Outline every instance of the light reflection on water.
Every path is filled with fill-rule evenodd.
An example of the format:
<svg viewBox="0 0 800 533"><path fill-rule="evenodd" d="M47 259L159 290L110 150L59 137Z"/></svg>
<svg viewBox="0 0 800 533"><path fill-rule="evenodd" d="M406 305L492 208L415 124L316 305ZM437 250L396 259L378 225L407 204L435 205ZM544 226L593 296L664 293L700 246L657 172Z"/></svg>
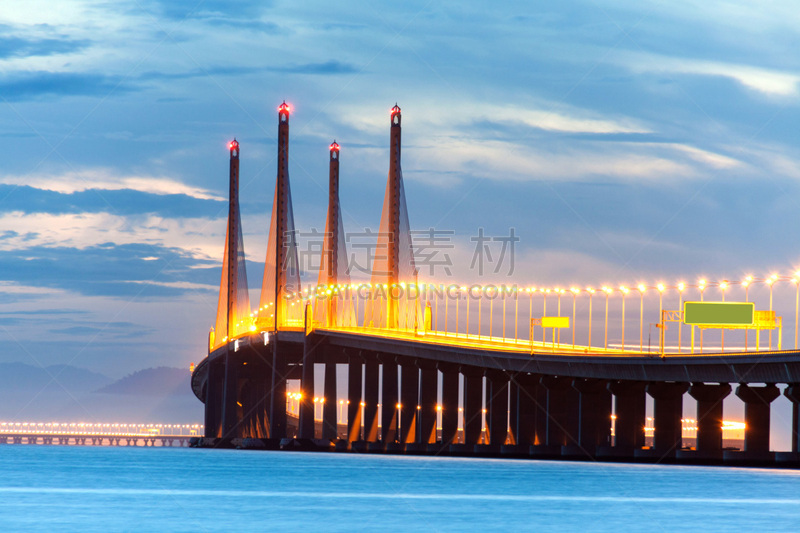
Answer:
<svg viewBox="0 0 800 533"><path fill-rule="evenodd" d="M66 530L99 531L201 531L234 530L351 531L396 529L436 531L564 530L605 531L673 531L679 528L737 531L796 531L800 515L800 473L780 470L527 461L183 449L41 446L6 445L0 448L0 523L5 531L43 531Z"/></svg>

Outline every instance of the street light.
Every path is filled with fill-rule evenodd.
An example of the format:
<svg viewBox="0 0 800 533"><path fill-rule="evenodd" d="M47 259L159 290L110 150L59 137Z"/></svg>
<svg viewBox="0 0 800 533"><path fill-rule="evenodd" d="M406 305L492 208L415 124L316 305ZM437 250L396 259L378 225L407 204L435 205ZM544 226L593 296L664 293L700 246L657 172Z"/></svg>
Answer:
<svg viewBox="0 0 800 533"><path fill-rule="evenodd" d="M646 289L646 287L642 284L637 285L637 289L640 293L640 352L644 351L643 350L643 295Z"/></svg>
<svg viewBox="0 0 800 533"><path fill-rule="evenodd" d="M657 289L659 293L659 322L660 352L663 356L664 351L665 337L665 323L663 317L663 291L665 290L665 286L661 283L657 284Z"/></svg>
<svg viewBox="0 0 800 533"><path fill-rule="evenodd" d="M681 316L681 320L678 324L678 338L679 344L678 346L679 350L679 354L682 350L682 337L683 315L683 309L682 292L685 288L685 284L680 281L677 287L679 292L679 316Z"/></svg>
<svg viewBox="0 0 800 533"><path fill-rule="evenodd" d="M625 348L625 297L630 290L626 287L621 285L620 289L622 293L622 318L621 341L621 345L623 352Z"/></svg>
<svg viewBox="0 0 800 533"><path fill-rule="evenodd" d="M572 344L573 350L575 347L575 338L576 322L575 324L576 316L576 296L580 289L574 287L570 289L573 297L573 303L572 326Z"/></svg>
<svg viewBox="0 0 800 533"><path fill-rule="evenodd" d="M604 327L605 335L605 349L608 350L608 319L609 297L612 289L606 287L602 287L602 290L606 293L605 310L605 329Z"/></svg>
<svg viewBox="0 0 800 533"><path fill-rule="evenodd" d="M770 303L769 310L771 313L773 310L773 285L777 280L777 275L773 274L766 280L769 286L770 297L769 299ZM769 350L773 349L772 348L772 328L770 328L769 333Z"/></svg>
<svg viewBox="0 0 800 533"><path fill-rule="evenodd" d="M727 287L727 281L723 280L719 285L721 290L722 298L722 302L726 301L725 300L725 290ZM724 352L724 328L722 328L721 331L721 352Z"/></svg>
<svg viewBox="0 0 800 533"><path fill-rule="evenodd" d="M749 274L742 283L745 289L745 302L749 302L749 297L748 292L749 290L749 286L753 279ZM745 352L748 351L748 328L745 328Z"/></svg>
<svg viewBox="0 0 800 533"><path fill-rule="evenodd" d="M587 287L586 291L589 293L589 321L588 336L588 340L587 347L591 347L592 323L592 298L595 291L592 287Z"/></svg>

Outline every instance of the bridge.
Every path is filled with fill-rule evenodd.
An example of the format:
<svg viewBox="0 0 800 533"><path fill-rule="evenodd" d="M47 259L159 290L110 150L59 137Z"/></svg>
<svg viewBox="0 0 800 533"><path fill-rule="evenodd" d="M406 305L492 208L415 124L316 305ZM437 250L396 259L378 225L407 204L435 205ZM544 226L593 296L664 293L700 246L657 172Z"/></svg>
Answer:
<svg viewBox="0 0 800 533"><path fill-rule="evenodd" d="M191 375L193 392L205 405L205 436L197 445L352 451L724 464L776 464L800 467L798 424L800 417L800 353L798 349L799 273L690 282L544 286L527 283L462 284L422 278L416 265L401 170L401 110L397 105L390 112L389 173L370 280L350 280L339 198L340 147L334 140L329 149L329 203L317 285L301 287L297 237L293 217L288 164L290 106L285 103L278 108L278 166L260 301L254 309L249 302L238 195L240 143L230 143L230 196L228 222L216 322L208 337L208 354ZM793 406L792 451L770 451L770 408L782 390ZM725 449L723 400L733 392L745 404L743 449ZM697 402L695 446L684 446L682 422L685 395ZM785 318L795 336L784 350L784 316L778 316L775 301L785 302L789 286L795 310ZM287 423L287 401L296 403L298 418L294 426ZM324 368L324 391L315 391L315 370ZM646 421L647 396L653 400L653 421ZM321 404L322 424L315 424L315 409ZM346 381L336 374L345 369Z"/></svg>

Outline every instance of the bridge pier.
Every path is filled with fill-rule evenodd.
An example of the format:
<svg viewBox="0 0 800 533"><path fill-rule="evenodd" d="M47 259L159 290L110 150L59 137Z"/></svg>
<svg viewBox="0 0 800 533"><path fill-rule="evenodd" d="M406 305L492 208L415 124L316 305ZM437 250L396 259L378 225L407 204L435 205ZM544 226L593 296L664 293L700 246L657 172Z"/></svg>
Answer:
<svg viewBox="0 0 800 533"><path fill-rule="evenodd" d="M637 381L612 381L606 386L614 397L614 409L615 413L614 426L614 440L613 447L602 447L597 450L598 456L615 457L633 457L635 450L641 449L645 444L646 406L646 383Z"/></svg>
<svg viewBox="0 0 800 533"><path fill-rule="evenodd" d="M282 439L287 437L287 417L286 376L288 372L287 363L285 355L279 353L277 340L273 346L271 389L271 395L270 434L270 438L275 439Z"/></svg>
<svg viewBox="0 0 800 533"><path fill-rule="evenodd" d="M438 368L442 376L442 445L447 446L457 443L458 439L459 411L459 374L457 366L444 363L439 363Z"/></svg>
<svg viewBox="0 0 800 533"><path fill-rule="evenodd" d="M233 352L229 344L228 350L224 358L224 373L222 415L222 438L227 439L241 437L241 414L239 396L239 369L242 365L237 356L237 352Z"/></svg>
<svg viewBox="0 0 800 533"><path fill-rule="evenodd" d="M378 360L373 356L366 358L364 365L364 440L373 443L379 441L379 404L381 403L379 394L380 374L380 369ZM393 410L393 406L387 406L383 403L383 409Z"/></svg>
<svg viewBox="0 0 800 533"><path fill-rule="evenodd" d="M337 402L337 385L336 364L332 362L325 363L324 388L323 417L322 432L322 440L334 440L338 438L337 411L336 400ZM361 401L357 405L361 411Z"/></svg>
<svg viewBox="0 0 800 533"><path fill-rule="evenodd" d="M763 386L755 387L744 384L740 384L736 389L736 395L745 403L745 428L744 451L740 452L725 451L724 456L725 461L735 462L742 459L751 462L764 462L771 461L775 455L769 451L770 427L770 405L780 394L779 389L773 384L769 383Z"/></svg>
<svg viewBox="0 0 800 533"><path fill-rule="evenodd" d="M578 422L577 445L569 445L562 451L562 455L571 456L585 459L594 457L598 447L608 447L610 443L611 405L611 395L607 388L607 381L592 379L572 379L572 388L579 393L578 410Z"/></svg>
<svg viewBox="0 0 800 533"><path fill-rule="evenodd" d="M511 395L512 405L516 405L514 412L516 416L511 415L511 426L515 427L514 432L515 443L519 446L523 446L527 449L532 445L536 445L536 420L543 413L542 406L538 405L537 396L541 376L528 374L516 374L515 383L516 394Z"/></svg>
<svg viewBox="0 0 800 533"><path fill-rule="evenodd" d="M210 438L219 438L222 434L222 422L221 418L222 412L224 384L224 363L217 359L208 361L208 374L206 388L206 395L204 425L205 437Z"/></svg>
<svg viewBox="0 0 800 533"><path fill-rule="evenodd" d="M541 376L540 385L547 391L545 429L544 444L539 444L532 449L533 455L543 456L560 456L562 447L574 441L577 434L577 410L576 399L577 391L571 388L572 378L561 376Z"/></svg>
<svg viewBox="0 0 800 533"><path fill-rule="evenodd" d="M382 394L381 401L382 405L381 416L381 439L384 450L388 444L397 442L398 438L399 413L398 380L398 365L395 357L388 354L380 354L380 360L382 367Z"/></svg>
<svg viewBox="0 0 800 533"><path fill-rule="evenodd" d="M482 428L483 370L477 367L466 366L462 365L459 370L463 376L463 396L464 444L467 450L471 452L475 445L477 445L480 439Z"/></svg>
<svg viewBox="0 0 800 533"><path fill-rule="evenodd" d="M487 382L487 391L488 401L487 403L489 443L493 450L499 451L499 447L505 444L508 433L508 407L509 383L508 376L504 370L490 370L486 372Z"/></svg>
<svg viewBox="0 0 800 533"><path fill-rule="evenodd" d="M418 428L419 374L419 370L414 361L406 358L401 364L401 404L400 411L401 443L406 444L418 442L417 436Z"/></svg>
<svg viewBox="0 0 800 533"><path fill-rule="evenodd" d="M797 454L800 450L800 384L796 383L791 383L784 390L784 394L792 403L792 429L791 452Z"/></svg>
<svg viewBox="0 0 800 533"><path fill-rule="evenodd" d="M688 383L682 382L649 382L646 388L647 393L654 398L654 428L653 447L649 450L636 450L636 456L645 458L662 460L675 457L676 451L682 448L682 413L683 395L688 389Z"/></svg>
<svg viewBox="0 0 800 533"><path fill-rule="evenodd" d="M303 439L312 439L316 437L315 432L315 406L314 402L315 392L315 371L316 351L315 347L316 343L311 335L306 334L303 339L303 353L300 390L302 395L299 406L298 438Z"/></svg>
<svg viewBox="0 0 800 533"><path fill-rule="evenodd" d="M437 418L438 376L438 370L435 362L418 360L417 363L420 373L420 396L418 416L419 420L420 434L419 442L422 444L433 444L437 442Z"/></svg>
<svg viewBox="0 0 800 533"><path fill-rule="evenodd" d="M695 452L679 451L678 456L683 459L694 458L701 460L722 460L723 434L722 428L723 422L723 401L731 392L731 387L728 383L718 384L693 383L690 387L688 392L697 402L697 421L698 427L696 441L696 448Z"/></svg>
<svg viewBox="0 0 800 533"><path fill-rule="evenodd" d="M347 438L348 442L352 443L361 440L362 424L361 415L362 411L361 407L362 397L362 365L360 359L355 362L351 361L348 366L348 395L347 412L348 416L347 421L348 434ZM366 388L369 389L369 381L366 381Z"/></svg>

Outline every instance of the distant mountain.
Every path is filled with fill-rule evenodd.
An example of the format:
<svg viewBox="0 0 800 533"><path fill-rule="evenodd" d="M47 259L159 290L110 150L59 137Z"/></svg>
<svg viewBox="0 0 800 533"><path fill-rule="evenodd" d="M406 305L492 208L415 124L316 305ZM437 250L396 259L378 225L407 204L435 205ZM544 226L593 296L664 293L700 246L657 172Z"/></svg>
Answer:
<svg viewBox="0 0 800 533"><path fill-rule="evenodd" d="M162 397L167 396L193 396L191 389L191 374L187 368L162 367L143 369L96 390L97 393L110 394L141 395Z"/></svg>
<svg viewBox="0 0 800 533"><path fill-rule="evenodd" d="M69 393L78 394L92 391L105 386L113 381L107 376L82 368L66 365L54 365L43 368L19 362L0 363L0 390L9 391L49 391L66 389Z"/></svg>

